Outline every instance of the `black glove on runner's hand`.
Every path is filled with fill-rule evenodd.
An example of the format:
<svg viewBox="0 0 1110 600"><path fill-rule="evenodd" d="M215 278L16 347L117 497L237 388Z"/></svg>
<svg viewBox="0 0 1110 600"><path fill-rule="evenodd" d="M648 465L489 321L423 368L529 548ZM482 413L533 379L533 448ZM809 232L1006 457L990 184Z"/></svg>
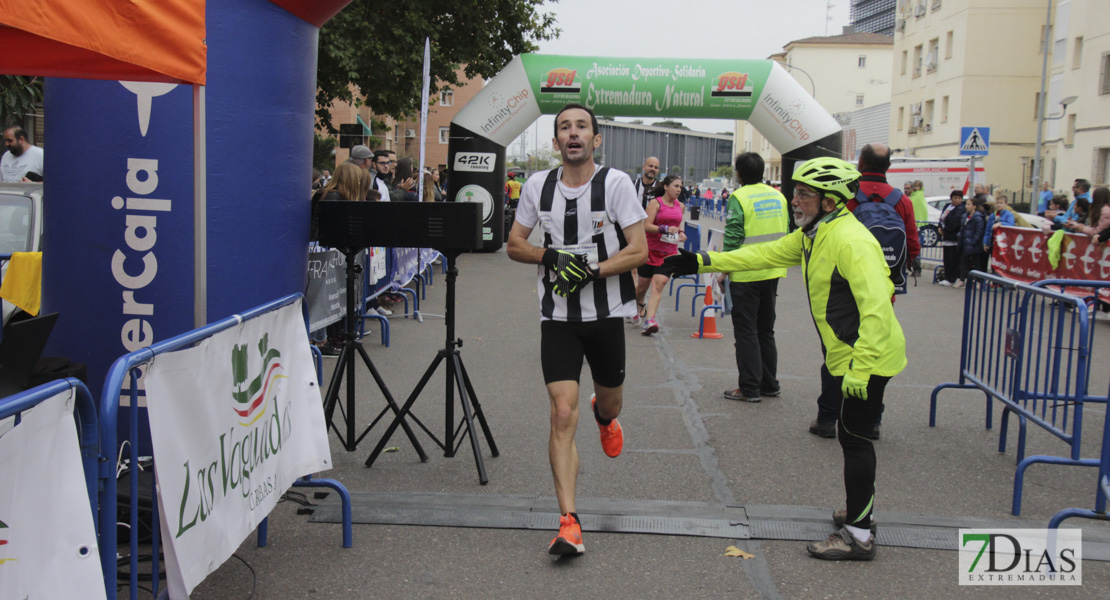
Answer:
<svg viewBox="0 0 1110 600"><path fill-rule="evenodd" d="M669 276L674 277L692 274L696 274L700 266L700 262L698 254L679 248L679 254L669 256L664 259L662 266L663 272Z"/></svg>
<svg viewBox="0 0 1110 600"><path fill-rule="evenodd" d="M545 252L542 261L544 265L555 273L556 278L554 288L555 293L565 297L575 292L590 275L587 258L582 255L548 248Z"/></svg>

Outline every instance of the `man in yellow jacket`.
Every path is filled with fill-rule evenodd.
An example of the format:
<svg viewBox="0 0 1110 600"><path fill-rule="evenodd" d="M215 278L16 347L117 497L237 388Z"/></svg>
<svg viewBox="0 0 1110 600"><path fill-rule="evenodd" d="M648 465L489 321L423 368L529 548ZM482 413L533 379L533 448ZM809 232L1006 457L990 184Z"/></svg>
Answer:
<svg viewBox="0 0 1110 600"><path fill-rule="evenodd" d="M838 436L845 460L844 475L847 500L847 509L834 511L832 520L839 529L823 542L806 545L813 557L830 560L871 560L876 554L873 517L876 454L869 435L880 414L887 382L906 366L905 339L890 302L894 287L881 249L874 236L843 206L857 191L860 174L850 163L826 156L808 161L796 168L792 176L796 184L791 205L797 230L775 241L724 253L704 252L696 254L684 251L666 259L663 265L677 275L699 272L724 272L802 266L812 315L820 335L827 369L836 379L840 390Z"/></svg>
<svg viewBox="0 0 1110 600"><path fill-rule="evenodd" d="M775 340L776 302L779 279L786 276L786 268L761 270L743 270L732 273L729 287L732 303L731 319L733 324L738 381L736 388L723 392L725 399L747 402L760 402L762 396L775 397L780 396L780 386L777 377L777 349ZM729 198L722 250L726 252L742 247L749 247L771 242L785 236L788 230L788 203L780 192L763 183L764 161L758 153L744 151L735 158L735 172L741 185Z"/></svg>

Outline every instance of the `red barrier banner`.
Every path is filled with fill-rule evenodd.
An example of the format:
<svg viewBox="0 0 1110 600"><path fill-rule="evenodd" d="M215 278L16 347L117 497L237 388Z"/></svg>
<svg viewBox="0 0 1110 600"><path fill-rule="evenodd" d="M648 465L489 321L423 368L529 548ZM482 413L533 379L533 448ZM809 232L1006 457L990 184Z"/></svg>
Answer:
<svg viewBox="0 0 1110 600"><path fill-rule="evenodd" d="M1061 256L1054 269L1048 258L1049 251L1048 239L1052 235L1035 229L1003 226L996 230L991 262L994 273L1017 281L1029 283L1046 279L1065 279L1110 281L1110 243L1098 243L1096 239L1086 235L1065 233L1061 245ZM1090 294L1089 288L1068 288L1067 292L1074 295L1085 296ZM1110 290L1102 290L1100 294L1102 301L1110 301Z"/></svg>

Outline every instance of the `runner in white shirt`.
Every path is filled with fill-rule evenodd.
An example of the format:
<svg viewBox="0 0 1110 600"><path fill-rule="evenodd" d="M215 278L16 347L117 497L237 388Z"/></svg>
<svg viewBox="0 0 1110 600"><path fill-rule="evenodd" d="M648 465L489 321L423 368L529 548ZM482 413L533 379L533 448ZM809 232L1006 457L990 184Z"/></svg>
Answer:
<svg viewBox="0 0 1110 600"><path fill-rule="evenodd" d="M616 419L621 410L625 363L624 318L636 314L634 287L630 271L645 262L648 254L644 228L645 214L628 175L595 165L592 153L602 143L594 113L582 105L568 104L556 115L554 146L561 153L562 167L533 174L524 185L508 243L508 256L515 261L539 265L537 290L541 309L541 363L552 407L549 453L561 515L559 533L548 547L552 555L578 554L584 550L575 502L575 490L579 461L574 439L578 415L579 382L583 359L589 363L595 391L591 409L600 429L602 448L609 457L618 457L623 447L623 432ZM543 246L535 246L527 240L538 223L544 229Z"/></svg>

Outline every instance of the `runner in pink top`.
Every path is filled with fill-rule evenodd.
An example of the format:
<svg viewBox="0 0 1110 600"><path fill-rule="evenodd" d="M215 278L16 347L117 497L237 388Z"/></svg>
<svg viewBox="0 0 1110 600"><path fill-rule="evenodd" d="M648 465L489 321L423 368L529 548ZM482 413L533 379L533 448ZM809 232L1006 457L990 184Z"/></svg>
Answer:
<svg viewBox="0 0 1110 600"><path fill-rule="evenodd" d="M668 275L658 273L665 257L678 253L678 244L687 240L682 227L684 206L678 199L682 189L682 178L668 174L656 188L657 197L648 204L645 226L649 250L649 256L646 263L638 268L637 299L644 321L641 333L649 336L659 330L655 317L660 303L663 290L670 279ZM651 297L645 308L644 301L649 284L652 290Z"/></svg>

